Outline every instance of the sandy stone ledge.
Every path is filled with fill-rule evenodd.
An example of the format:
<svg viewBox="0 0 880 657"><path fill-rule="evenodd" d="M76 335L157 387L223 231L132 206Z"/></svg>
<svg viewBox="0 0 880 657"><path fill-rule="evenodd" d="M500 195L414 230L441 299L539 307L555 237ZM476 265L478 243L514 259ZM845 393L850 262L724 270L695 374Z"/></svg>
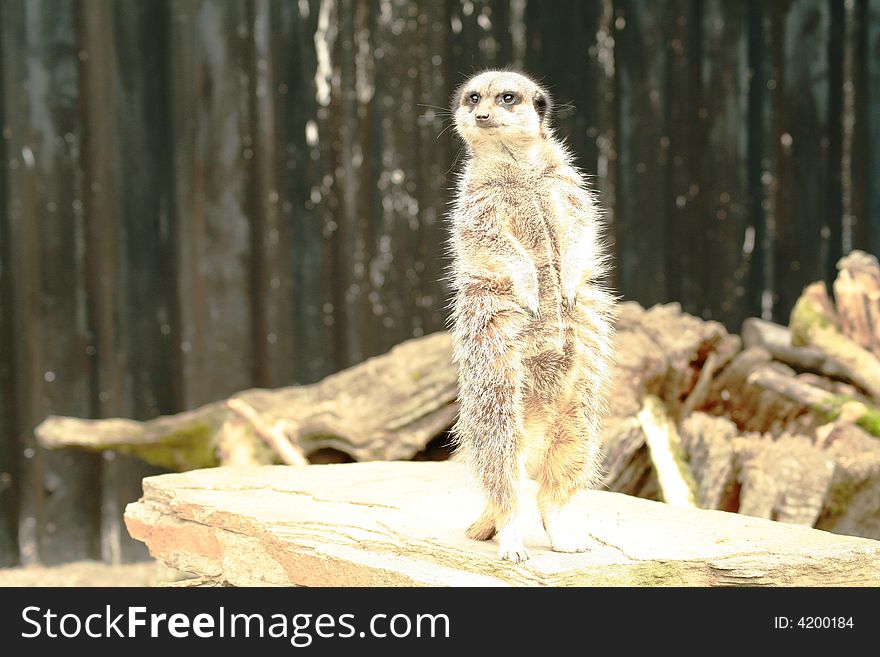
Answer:
<svg viewBox="0 0 880 657"><path fill-rule="evenodd" d="M243 586L482 586L486 585L613 586L876 586L880 585L880 542L725 512L676 507L611 492L585 491L576 500L595 545L590 552L576 554L552 553L533 502L529 507L525 542L533 558L520 566L497 560L495 541L475 542L464 537L464 528L479 513L481 501L462 464L451 462L374 462L292 468L287 466L223 467L146 478L143 498L127 507L125 518L131 536L146 543L152 555L172 568L193 573L204 581Z"/></svg>

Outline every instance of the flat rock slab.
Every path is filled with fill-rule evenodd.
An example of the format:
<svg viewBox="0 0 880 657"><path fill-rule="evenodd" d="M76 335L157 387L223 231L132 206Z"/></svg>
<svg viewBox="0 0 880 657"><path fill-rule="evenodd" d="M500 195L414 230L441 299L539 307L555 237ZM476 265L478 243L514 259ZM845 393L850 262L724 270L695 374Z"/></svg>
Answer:
<svg viewBox="0 0 880 657"><path fill-rule="evenodd" d="M175 568L234 585L379 586L451 585L456 586L515 585L586 586L723 585L880 586L880 542L724 512L681 508L610 492L584 491L576 500L594 544L590 552L575 554L552 553L533 501L529 506L525 543L533 558L519 566L498 560L496 541L478 542L465 538L464 529L481 511L481 497L461 464L452 462L376 462L333 465L216 468L145 478L143 499L127 507L125 518L130 535L146 543L154 556ZM534 500L533 482L527 499Z"/></svg>

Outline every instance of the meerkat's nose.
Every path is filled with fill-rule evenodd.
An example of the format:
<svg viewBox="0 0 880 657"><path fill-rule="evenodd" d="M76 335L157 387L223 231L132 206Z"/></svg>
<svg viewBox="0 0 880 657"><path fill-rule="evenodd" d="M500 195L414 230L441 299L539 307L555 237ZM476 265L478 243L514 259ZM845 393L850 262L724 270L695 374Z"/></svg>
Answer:
<svg viewBox="0 0 880 657"><path fill-rule="evenodd" d="M488 110L482 109L484 110L477 110L475 117L476 122L484 122L489 121L490 115Z"/></svg>

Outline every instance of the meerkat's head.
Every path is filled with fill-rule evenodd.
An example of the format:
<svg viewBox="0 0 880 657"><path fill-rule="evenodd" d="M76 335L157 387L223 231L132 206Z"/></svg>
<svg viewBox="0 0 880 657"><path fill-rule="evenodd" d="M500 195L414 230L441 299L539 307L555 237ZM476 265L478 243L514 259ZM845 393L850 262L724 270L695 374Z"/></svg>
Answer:
<svg viewBox="0 0 880 657"><path fill-rule="evenodd" d="M456 130L475 153L485 149L503 145L508 148L523 148L547 138L550 133L548 123L550 108L550 96L544 89L527 76L517 72L502 70L488 70L473 76L460 86L453 97L452 108Z"/></svg>

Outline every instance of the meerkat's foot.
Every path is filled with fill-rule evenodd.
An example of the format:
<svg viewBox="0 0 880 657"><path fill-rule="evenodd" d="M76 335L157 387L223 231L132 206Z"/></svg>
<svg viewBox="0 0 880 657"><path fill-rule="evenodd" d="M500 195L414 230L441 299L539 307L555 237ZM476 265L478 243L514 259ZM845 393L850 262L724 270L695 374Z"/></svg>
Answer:
<svg viewBox="0 0 880 657"><path fill-rule="evenodd" d="M499 552L500 559L516 563L520 563L529 559L529 554L523 543L521 528L518 522L513 521L498 530Z"/></svg>
<svg viewBox="0 0 880 657"><path fill-rule="evenodd" d="M545 528L550 539L552 551L570 553L589 551L590 547L590 538L583 522L573 514L565 510L557 510L545 513L543 519Z"/></svg>

